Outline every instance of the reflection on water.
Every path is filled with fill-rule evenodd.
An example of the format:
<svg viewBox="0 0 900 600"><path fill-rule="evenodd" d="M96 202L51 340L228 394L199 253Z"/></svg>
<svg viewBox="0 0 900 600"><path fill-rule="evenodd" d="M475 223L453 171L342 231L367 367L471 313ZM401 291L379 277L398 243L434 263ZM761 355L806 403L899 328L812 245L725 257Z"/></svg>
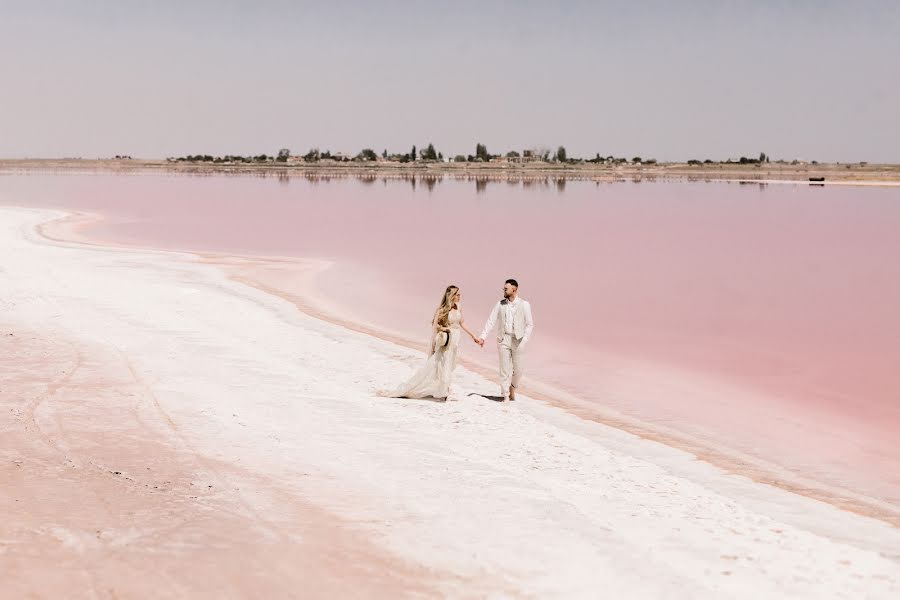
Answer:
<svg viewBox="0 0 900 600"><path fill-rule="evenodd" d="M220 171L207 165L196 170L184 169L158 172L151 169L122 170L119 175L199 178L274 179L283 184L298 180L314 183L325 183L346 180L353 180L365 184L372 184L380 181L386 186L389 182L400 181L407 182L414 191L419 183L424 183L428 191L433 191L437 184L447 181L473 183L476 193L484 193L490 184L505 183L510 187L547 188L554 186L558 192L564 192L568 182L592 181L598 185L609 183L635 183L669 181L664 175L655 173L622 175L614 171L601 175L582 175L575 173L552 175L544 173L531 174L521 171L480 173L476 171L451 173L398 171L394 174L383 170L354 171L305 170L272 169L243 171L224 169ZM0 170L0 176L53 175L63 176L82 175L98 175L96 170L79 171L71 168L54 169L50 168L43 170L31 168L27 170ZM769 183L761 180L763 175L743 174L741 179L730 181L715 180L703 175L682 175L678 179L692 183L711 183L765 186ZM803 181L810 187L824 187L823 183Z"/></svg>

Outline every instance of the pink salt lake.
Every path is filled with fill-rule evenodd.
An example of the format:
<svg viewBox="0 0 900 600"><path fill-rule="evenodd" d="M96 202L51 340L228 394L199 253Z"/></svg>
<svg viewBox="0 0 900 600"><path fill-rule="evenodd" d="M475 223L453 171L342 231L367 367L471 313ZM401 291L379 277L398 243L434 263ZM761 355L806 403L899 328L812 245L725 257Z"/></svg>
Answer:
<svg viewBox="0 0 900 600"><path fill-rule="evenodd" d="M101 213L107 220L86 233L98 240L173 249L330 259L335 266L319 278L320 291L339 309L417 341L425 338L430 315L447 283L462 287L466 319L478 331L506 278L516 277L534 309L536 331L529 358L528 377L574 397L587 409L608 410L768 465L841 494L857 494L900 512L900 189L670 182L532 184L449 180L436 182L281 179L243 176L49 175L0 175L0 203ZM463 353L480 363L491 364L495 351L467 344Z"/></svg>

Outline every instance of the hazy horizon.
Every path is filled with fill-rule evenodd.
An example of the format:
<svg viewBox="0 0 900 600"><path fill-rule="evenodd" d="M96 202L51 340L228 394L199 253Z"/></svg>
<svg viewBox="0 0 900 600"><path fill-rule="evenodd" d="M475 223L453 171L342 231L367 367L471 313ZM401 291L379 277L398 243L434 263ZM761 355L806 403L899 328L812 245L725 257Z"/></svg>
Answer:
<svg viewBox="0 0 900 600"><path fill-rule="evenodd" d="M110 2L44 2L32 4L0 0L0 82L0 158L105 157L121 154L150 159L193 154L272 154L284 146L299 155L313 147L354 154L364 147L398 153L431 143L446 156L474 153L475 142L485 143L491 153L564 145L571 156L640 156L665 161L754 157L763 151L773 159L900 163L900 65L900 4L888 2L715 2L566 2L559 5L529 2L385 3L377 5L350 1L335 6L301 2L157 2L151 6Z"/></svg>

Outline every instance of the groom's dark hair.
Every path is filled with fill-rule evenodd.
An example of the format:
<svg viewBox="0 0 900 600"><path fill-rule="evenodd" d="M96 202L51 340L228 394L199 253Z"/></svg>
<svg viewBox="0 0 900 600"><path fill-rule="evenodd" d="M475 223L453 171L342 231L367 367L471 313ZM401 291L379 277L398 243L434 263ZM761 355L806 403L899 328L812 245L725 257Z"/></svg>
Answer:
<svg viewBox="0 0 900 600"><path fill-rule="evenodd" d="M517 288L519 287L519 286L518 282L514 279L508 279L504 282L507 284L510 284Z"/></svg>

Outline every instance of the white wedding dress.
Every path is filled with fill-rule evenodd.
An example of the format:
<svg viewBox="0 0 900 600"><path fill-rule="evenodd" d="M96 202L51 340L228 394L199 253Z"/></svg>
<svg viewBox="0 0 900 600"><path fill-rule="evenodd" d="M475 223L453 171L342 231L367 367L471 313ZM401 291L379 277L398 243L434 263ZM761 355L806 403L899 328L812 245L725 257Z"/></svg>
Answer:
<svg viewBox="0 0 900 600"><path fill-rule="evenodd" d="M445 400L449 395L453 371L456 365L460 331L461 312L457 309L453 309L448 315L449 337L446 345L435 347L434 337L438 334L434 331L431 352L425 364L408 380L393 390L379 391L380 396L399 398L409 398L416 399L432 397Z"/></svg>

